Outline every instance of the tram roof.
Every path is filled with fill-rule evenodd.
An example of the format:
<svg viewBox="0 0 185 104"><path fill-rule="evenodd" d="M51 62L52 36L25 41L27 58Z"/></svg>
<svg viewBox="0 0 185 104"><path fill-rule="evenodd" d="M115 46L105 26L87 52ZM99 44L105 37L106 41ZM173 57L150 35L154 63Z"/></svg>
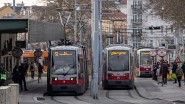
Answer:
<svg viewBox="0 0 185 104"><path fill-rule="evenodd" d="M127 50L131 50L133 48L131 46L123 44L110 44L112 45L108 45L108 46L104 48L107 50L123 50L121 49Z"/></svg>
<svg viewBox="0 0 185 104"><path fill-rule="evenodd" d="M142 51L151 51L153 49L151 48L144 48L136 50L139 52Z"/></svg>
<svg viewBox="0 0 185 104"><path fill-rule="evenodd" d="M67 46L63 45L65 46L59 46L51 47L51 50L62 50L60 49L65 50L77 50L81 47L77 46Z"/></svg>

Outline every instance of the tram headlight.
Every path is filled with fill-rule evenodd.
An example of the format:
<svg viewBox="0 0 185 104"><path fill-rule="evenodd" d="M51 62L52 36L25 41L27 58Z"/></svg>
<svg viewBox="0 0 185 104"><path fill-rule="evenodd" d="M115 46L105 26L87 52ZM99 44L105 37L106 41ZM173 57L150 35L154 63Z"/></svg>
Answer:
<svg viewBox="0 0 185 104"><path fill-rule="evenodd" d="M129 73L124 73L123 76L129 76Z"/></svg>
<svg viewBox="0 0 185 104"><path fill-rule="evenodd" d="M57 81L59 79L56 77L52 77L52 81Z"/></svg>
<svg viewBox="0 0 185 104"><path fill-rule="evenodd" d="M75 81L76 79L76 77L70 77L71 82L72 81Z"/></svg>

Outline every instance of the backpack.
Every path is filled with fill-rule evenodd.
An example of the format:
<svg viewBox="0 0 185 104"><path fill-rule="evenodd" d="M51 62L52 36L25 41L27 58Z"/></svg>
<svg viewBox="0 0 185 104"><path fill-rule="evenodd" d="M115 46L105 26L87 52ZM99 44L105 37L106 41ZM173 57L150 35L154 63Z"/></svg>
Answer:
<svg viewBox="0 0 185 104"><path fill-rule="evenodd" d="M178 70L177 68L176 74L179 78L180 77L183 75L182 69L180 67Z"/></svg>

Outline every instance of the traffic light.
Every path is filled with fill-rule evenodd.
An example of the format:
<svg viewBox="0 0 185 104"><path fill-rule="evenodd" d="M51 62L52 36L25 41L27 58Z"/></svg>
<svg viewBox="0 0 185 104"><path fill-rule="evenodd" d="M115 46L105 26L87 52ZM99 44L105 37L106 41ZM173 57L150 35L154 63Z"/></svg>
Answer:
<svg viewBox="0 0 185 104"><path fill-rule="evenodd" d="M162 28L160 26L156 26L156 27L151 26L150 28L149 26L149 30L158 30Z"/></svg>

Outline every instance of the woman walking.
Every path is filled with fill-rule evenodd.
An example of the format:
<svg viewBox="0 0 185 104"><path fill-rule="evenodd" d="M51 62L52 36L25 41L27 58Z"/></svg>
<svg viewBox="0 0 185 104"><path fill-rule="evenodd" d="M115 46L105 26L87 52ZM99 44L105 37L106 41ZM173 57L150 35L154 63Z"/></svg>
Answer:
<svg viewBox="0 0 185 104"><path fill-rule="evenodd" d="M179 85L180 88L181 86L181 80L183 73L182 69L179 67L178 67L176 71L176 74Z"/></svg>

